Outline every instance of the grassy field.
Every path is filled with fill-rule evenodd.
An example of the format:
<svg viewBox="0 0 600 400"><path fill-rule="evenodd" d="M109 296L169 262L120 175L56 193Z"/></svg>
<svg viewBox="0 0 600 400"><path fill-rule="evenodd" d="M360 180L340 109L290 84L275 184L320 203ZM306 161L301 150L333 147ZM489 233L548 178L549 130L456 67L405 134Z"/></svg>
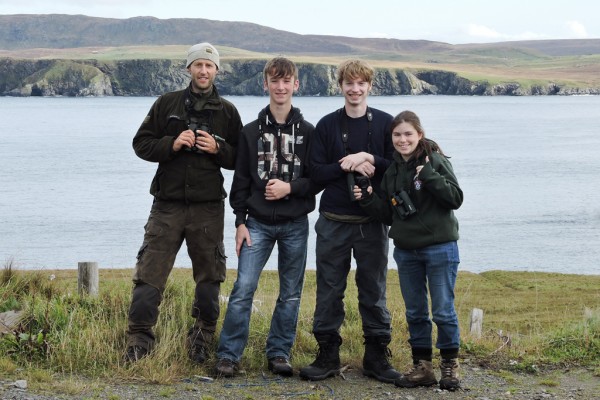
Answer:
<svg viewBox="0 0 600 400"><path fill-rule="evenodd" d="M512 82L517 82L525 87L551 82L564 84L575 87L600 87L600 54L592 54L569 56L549 56L534 52L510 48L471 49L458 47L455 51L428 53L395 53L345 54L336 55L292 54L287 55L296 62L328 64L336 65L346 58L357 57L368 60L376 67L415 70L441 70L453 72L472 81L486 81L493 84ZM0 57L31 59L96 59L102 61L108 61L134 59L182 59L188 47L184 45L157 46L87 47L79 48L6 50L0 50ZM229 47L219 46L222 61L241 59L267 59L280 54L260 53Z"/></svg>
<svg viewBox="0 0 600 400"><path fill-rule="evenodd" d="M82 375L97 379L169 383L191 374L210 375L214 360L210 360L205 367L194 366L187 359L184 343L187 330L192 323L189 313L193 294L193 285L190 269L174 269L166 289L156 330L159 341L151 359L139 361L141 368L129 368L121 363L126 340L125 334L131 287L131 270L101 269L99 296L91 297L77 295L77 270L18 271L9 266L0 271L0 311L21 310L24 316L21 324L9 334L0 336L0 375L12 376L25 370L30 386L43 385L55 374ZM481 365L520 371L531 371L550 363L591 368L600 376L600 275L589 276L526 272L489 271L479 274L460 272L456 290L456 303L462 334L461 357L477 360ZM250 339L241 364L248 371L260 371L265 366L264 345L278 288L276 271L264 271L255 298L258 311L252 315ZM297 341L293 350L293 363L296 368L306 365L314 359L316 344L310 332L315 299L315 271L307 271L299 321ZM346 318L341 333L344 340L341 350L342 360L353 366L360 367L364 348L353 273L350 274L346 300ZM393 341L390 347L394 356L394 364L402 368L410 364L410 352L407 342L407 332L396 270L391 270L388 275L388 305L393 317ZM469 320L472 308L484 309L483 338L470 337ZM235 279L236 271L230 269L221 294L228 295ZM220 312L223 318L226 307L224 303Z"/></svg>

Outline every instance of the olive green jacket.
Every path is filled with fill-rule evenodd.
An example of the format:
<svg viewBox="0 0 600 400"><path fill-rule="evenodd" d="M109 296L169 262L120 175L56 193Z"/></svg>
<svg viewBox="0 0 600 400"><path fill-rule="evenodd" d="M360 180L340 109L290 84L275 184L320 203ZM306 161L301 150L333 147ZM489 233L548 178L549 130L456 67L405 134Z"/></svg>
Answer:
<svg viewBox="0 0 600 400"><path fill-rule="evenodd" d="M242 124L238 111L232 103L220 97L214 85L213 92L206 98L202 99L202 110L195 110L189 105L196 100L188 89L168 93L159 97L154 103L133 139L133 147L137 155L144 160L159 163L149 192L157 199L189 202L201 202L223 200L227 195L223 185L224 179L220 169L234 169L237 143ZM173 143L177 136L188 128L190 113L210 125L210 133L216 135L220 149L217 154L196 153L183 149L177 152L173 151Z"/></svg>
<svg viewBox="0 0 600 400"><path fill-rule="evenodd" d="M386 224L390 225L389 236L398 248L409 250L416 249L435 244L458 240L459 236L459 225L453 211L461 206L463 199L463 193L459 186L451 164L446 157L434 152L429 157L430 161L425 164L424 160L414 160L404 161L398 152L394 152L394 162L385 172L381 187L384 198L374 194L360 201L360 205L371 215ZM391 200L395 192L405 189L418 212L402 219L401 214L397 212ZM424 165L419 174L415 180L416 165Z"/></svg>

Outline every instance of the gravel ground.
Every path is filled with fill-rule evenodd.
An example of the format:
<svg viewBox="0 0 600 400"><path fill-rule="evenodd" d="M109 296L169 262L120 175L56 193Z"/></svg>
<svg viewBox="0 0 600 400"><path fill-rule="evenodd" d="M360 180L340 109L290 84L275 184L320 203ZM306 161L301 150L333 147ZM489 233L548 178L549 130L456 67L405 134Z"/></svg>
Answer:
<svg viewBox="0 0 600 400"><path fill-rule="evenodd" d="M54 394L46 390L34 391L15 387L15 381L6 381L0 377L0 398L9 400L86 399L108 399L112 400L129 399L141 400L164 399L311 399L346 399L350 400L365 399L415 400L430 399L470 399L483 400L502 399L525 400L560 399L600 399L600 378L594 376L591 370L582 369L560 370L548 370L534 374L500 373L463 362L462 369L462 389L455 392L441 391L438 387L409 389L402 389L364 377L358 369L347 369L341 376L318 382L307 382L296 377L283 379L266 372L256 376L246 376L242 374L232 379L212 379L198 376L194 376L172 385L132 384L114 384L103 382L90 382L85 391L76 395Z"/></svg>

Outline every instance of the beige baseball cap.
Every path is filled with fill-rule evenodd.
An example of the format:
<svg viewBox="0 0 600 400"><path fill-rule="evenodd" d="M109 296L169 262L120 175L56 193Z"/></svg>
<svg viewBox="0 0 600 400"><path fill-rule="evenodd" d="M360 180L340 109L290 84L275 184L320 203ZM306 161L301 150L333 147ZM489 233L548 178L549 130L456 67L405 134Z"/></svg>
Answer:
<svg viewBox="0 0 600 400"><path fill-rule="evenodd" d="M215 47L209 43L203 42L190 47L187 54L187 62L186 67L189 67L195 60L200 59L206 59L212 61L216 66L219 70L219 54Z"/></svg>

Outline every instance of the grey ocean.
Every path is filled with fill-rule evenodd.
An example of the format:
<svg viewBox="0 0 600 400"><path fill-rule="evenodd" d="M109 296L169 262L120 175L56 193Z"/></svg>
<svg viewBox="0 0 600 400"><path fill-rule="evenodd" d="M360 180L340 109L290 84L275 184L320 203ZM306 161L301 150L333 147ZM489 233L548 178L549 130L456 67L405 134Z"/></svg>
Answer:
<svg viewBox="0 0 600 400"><path fill-rule="evenodd" d="M370 98L370 105L393 114L409 108L421 116L428 136L438 141L451 160L465 195L464 204L457 213L460 223L461 270L476 272L494 269L589 274L600 274L600 97L491 97L399 96ZM0 102L0 267L8 262L26 269L76 268L79 261L96 261L101 268L133 268L152 199L147 191L156 166L136 158L130 141L155 98L13 98L1 97ZM343 105L342 97L328 98L295 98L294 105L301 108L306 119L315 124L321 116ZM267 97L228 97L239 109L244 123L250 122L267 102ZM225 237L229 268L236 268L233 215L227 204ZM315 269L314 248L315 234L311 227L308 252L308 269ZM176 261L176 267L190 267L184 245ZM226 190L230 187L232 172L226 171ZM277 258L272 256L267 268L275 268ZM390 251L389 268L396 268ZM317 216L316 211L309 215L313 224Z"/></svg>

